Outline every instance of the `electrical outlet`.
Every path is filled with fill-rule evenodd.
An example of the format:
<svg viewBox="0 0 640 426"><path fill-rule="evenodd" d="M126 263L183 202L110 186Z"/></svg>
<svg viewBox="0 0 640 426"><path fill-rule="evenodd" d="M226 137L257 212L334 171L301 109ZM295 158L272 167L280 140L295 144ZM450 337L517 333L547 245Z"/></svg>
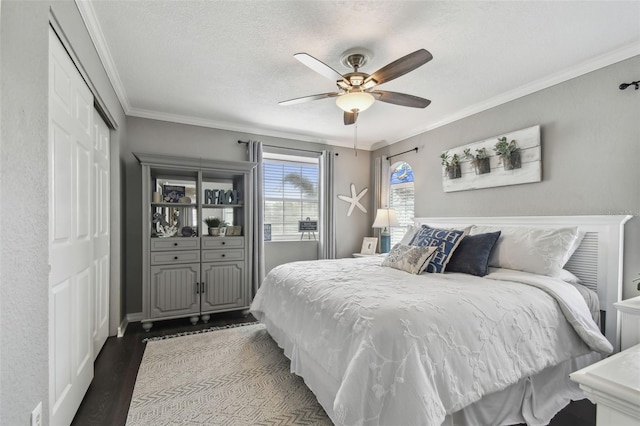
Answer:
<svg viewBox="0 0 640 426"><path fill-rule="evenodd" d="M38 404L32 412L31 415L31 426L42 426L42 402L39 402Z"/></svg>

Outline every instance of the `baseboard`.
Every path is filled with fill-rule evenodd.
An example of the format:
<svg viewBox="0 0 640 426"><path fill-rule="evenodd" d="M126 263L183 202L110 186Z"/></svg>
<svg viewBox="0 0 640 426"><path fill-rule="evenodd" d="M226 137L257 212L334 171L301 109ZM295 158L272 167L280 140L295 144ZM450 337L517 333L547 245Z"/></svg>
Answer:
<svg viewBox="0 0 640 426"><path fill-rule="evenodd" d="M117 332L117 336L118 338L122 338L124 335L125 334L128 323L128 321L126 317L125 316L118 327Z"/></svg>
<svg viewBox="0 0 640 426"><path fill-rule="evenodd" d="M139 312L135 313L131 313L126 316L128 322L140 322L143 318L143 314L142 312Z"/></svg>
<svg viewBox="0 0 640 426"><path fill-rule="evenodd" d="M126 316L122 321L118 329L117 337L123 337L126 331L126 329L129 323L134 322L139 322L142 320L143 316L142 312L137 312L139 313L135 313L127 314Z"/></svg>

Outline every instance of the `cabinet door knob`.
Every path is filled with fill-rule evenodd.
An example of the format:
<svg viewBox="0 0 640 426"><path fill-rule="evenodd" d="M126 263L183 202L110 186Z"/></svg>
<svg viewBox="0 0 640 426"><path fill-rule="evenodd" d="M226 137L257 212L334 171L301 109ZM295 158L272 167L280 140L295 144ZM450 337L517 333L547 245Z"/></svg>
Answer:
<svg viewBox="0 0 640 426"><path fill-rule="evenodd" d="M174 246L178 246L178 243L176 242L174 242Z"/></svg>
<svg viewBox="0 0 640 426"><path fill-rule="evenodd" d="M176 256L175 255L174 260L178 260L178 256Z"/></svg>
<svg viewBox="0 0 640 426"><path fill-rule="evenodd" d="M222 253L221 257L225 257L227 255L223 254Z"/></svg>
<svg viewBox="0 0 640 426"><path fill-rule="evenodd" d="M221 242L222 245L226 245L225 244L224 240L223 242Z"/></svg>

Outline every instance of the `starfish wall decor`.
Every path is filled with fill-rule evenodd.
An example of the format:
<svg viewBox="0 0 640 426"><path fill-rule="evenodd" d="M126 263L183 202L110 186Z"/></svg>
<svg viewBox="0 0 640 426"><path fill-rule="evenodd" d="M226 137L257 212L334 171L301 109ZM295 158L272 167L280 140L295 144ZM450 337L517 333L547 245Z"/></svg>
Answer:
<svg viewBox="0 0 640 426"><path fill-rule="evenodd" d="M358 194L356 190L355 184L352 183L350 186L351 192L351 197L344 195L338 195L338 198L341 200L351 204L347 212L347 216L350 216L356 206L364 213L368 213L367 212L366 208L360 203L360 199L367 193L368 189L369 188L365 188Z"/></svg>

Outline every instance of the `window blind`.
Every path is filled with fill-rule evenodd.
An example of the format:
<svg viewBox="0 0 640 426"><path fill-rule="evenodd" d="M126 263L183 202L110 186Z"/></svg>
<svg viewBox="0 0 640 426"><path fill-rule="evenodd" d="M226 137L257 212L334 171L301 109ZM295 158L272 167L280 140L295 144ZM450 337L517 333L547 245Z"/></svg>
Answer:
<svg viewBox="0 0 640 426"><path fill-rule="evenodd" d="M268 158L266 153L263 161L264 179L264 224L271 224L271 234L272 240L299 240L301 235L298 231L298 221L308 219L317 221L319 217L319 192L318 188L319 176L318 158L303 158L291 156L291 159L282 159L286 156L280 155L276 158Z"/></svg>
<svg viewBox="0 0 640 426"><path fill-rule="evenodd" d="M401 240L405 233L407 226L413 224L414 218L414 201L415 197L414 190L414 179L413 172L409 164L404 161L393 166L390 179L389 196L389 207L394 209L400 226L396 227L391 227L390 232L392 247Z"/></svg>

